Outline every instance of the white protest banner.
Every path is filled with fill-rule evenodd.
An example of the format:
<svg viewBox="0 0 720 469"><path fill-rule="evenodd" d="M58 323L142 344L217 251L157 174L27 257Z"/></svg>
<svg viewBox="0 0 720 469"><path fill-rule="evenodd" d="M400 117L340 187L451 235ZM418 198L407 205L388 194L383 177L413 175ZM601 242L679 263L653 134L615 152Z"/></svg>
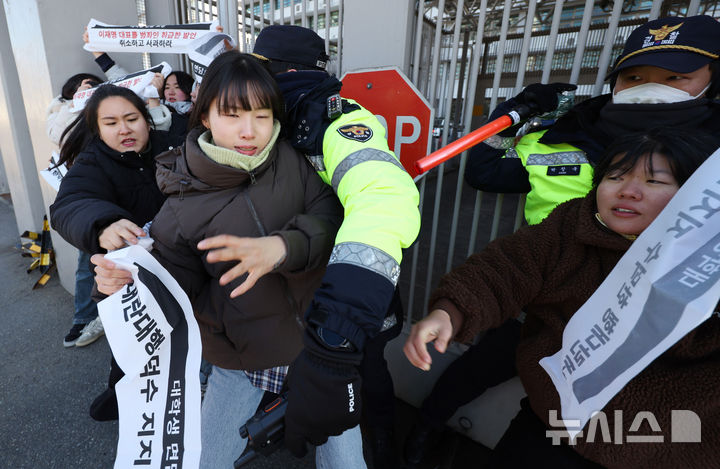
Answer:
<svg viewBox="0 0 720 469"><path fill-rule="evenodd" d="M232 37L223 33L216 32L210 33L200 38L196 39L193 43L189 45L187 53L192 66L193 74L197 83L201 82L207 68L213 59L225 51L236 47L236 43Z"/></svg>
<svg viewBox="0 0 720 469"><path fill-rule="evenodd" d="M186 53L188 44L209 32L215 32L219 24L218 21L175 25L129 26L111 25L91 19L87 26L88 40L84 47L87 51L96 52L150 52L173 53Z"/></svg>
<svg viewBox="0 0 720 469"><path fill-rule="evenodd" d="M105 255L117 264L132 272L133 282L99 303L98 308L113 355L125 375L116 385L119 413L119 440L114 468L118 469L139 466L161 469L169 467L198 468L201 449L200 440L200 391L199 374L201 354L201 345L199 332L188 297L169 273L143 247L131 246Z"/></svg>
<svg viewBox="0 0 720 469"><path fill-rule="evenodd" d="M552 356L541 359L539 363L550 376L560 396L561 415L571 439L577 435L595 413L600 410L631 380L655 359L711 315L720 297L720 215L720 151L716 151L686 182L656 219L635 241L600 287L569 321L564 330L561 350Z"/></svg>
<svg viewBox="0 0 720 469"><path fill-rule="evenodd" d="M48 168L39 172L44 179L56 192L59 191L60 183L67 172L67 168L65 164L55 167L60 157L59 153L53 150Z"/></svg>
<svg viewBox="0 0 720 469"><path fill-rule="evenodd" d="M114 80L102 83L96 87L76 92L73 97L73 108L79 111L84 108L87 101L94 93L98 87L107 84L124 87L130 89L143 99L159 97L157 90L151 83L154 77L155 73L162 73L166 78L172 71L171 66L165 62L150 68L132 73Z"/></svg>

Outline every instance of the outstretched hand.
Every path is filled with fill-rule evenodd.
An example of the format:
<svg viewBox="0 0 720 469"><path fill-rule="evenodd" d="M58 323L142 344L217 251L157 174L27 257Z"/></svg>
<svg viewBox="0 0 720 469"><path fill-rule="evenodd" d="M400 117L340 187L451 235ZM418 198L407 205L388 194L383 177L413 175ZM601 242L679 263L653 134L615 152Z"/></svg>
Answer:
<svg viewBox="0 0 720 469"><path fill-rule="evenodd" d="M415 366L425 371L429 370L433 361L427 350L426 344L434 340L435 349L442 354L446 351L448 344L453 335L453 330L449 315L445 310L439 309L435 309L427 316L412 327L410 334L404 346L403 351L410 362Z"/></svg>
<svg viewBox="0 0 720 469"><path fill-rule="evenodd" d="M105 258L103 254L94 254L90 260L95 266L95 281L98 287L98 291L109 296L121 289L125 285L132 282L132 276L130 271L118 268L115 263L110 260Z"/></svg>
<svg viewBox="0 0 720 469"><path fill-rule="evenodd" d="M247 278L231 292L230 297L234 298L247 292L253 287L259 278L277 268L284 260L287 254L285 243L281 237L276 235L257 238L240 237L231 235L220 235L202 240L198 244L198 249L205 250L211 250L207 255L207 262L214 263L228 261L239 261L238 264L223 274L219 280L220 285L224 286L241 276L247 273Z"/></svg>

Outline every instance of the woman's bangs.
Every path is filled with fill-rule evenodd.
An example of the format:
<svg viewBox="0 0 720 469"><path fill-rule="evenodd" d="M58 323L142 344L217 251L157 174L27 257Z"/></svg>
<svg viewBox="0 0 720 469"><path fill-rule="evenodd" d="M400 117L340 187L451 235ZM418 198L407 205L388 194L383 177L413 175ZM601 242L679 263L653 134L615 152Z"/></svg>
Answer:
<svg viewBox="0 0 720 469"><path fill-rule="evenodd" d="M223 89L217 99L218 112L222 113L227 113L238 110L247 111L251 111L255 109L273 109L272 101L268 93L269 90L261 83L257 81L235 80Z"/></svg>

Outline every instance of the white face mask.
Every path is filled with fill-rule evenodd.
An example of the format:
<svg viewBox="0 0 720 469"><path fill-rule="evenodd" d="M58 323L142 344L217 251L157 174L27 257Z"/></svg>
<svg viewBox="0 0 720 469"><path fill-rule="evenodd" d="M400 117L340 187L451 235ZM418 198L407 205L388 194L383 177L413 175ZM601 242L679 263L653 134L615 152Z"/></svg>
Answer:
<svg viewBox="0 0 720 469"><path fill-rule="evenodd" d="M174 102L164 101L165 105L173 108L180 114L184 114L188 113L191 109L192 105L192 101L178 101Z"/></svg>
<svg viewBox="0 0 720 469"><path fill-rule="evenodd" d="M696 99L704 94L710 88L710 83L696 96L692 96L688 92L669 86L658 83L645 83L617 92L613 93L612 100L614 104L645 104L674 103Z"/></svg>

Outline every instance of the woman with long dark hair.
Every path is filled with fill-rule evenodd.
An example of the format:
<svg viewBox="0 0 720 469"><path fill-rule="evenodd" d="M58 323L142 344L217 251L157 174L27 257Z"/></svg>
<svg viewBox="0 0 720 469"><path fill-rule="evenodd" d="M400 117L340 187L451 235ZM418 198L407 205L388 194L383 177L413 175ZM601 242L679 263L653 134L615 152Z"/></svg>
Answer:
<svg viewBox="0 0 720 469"><path fill-rule="evenodd" d="M91 254L105 252L138 243L138 238L146 234L142 227L153 218L166 198L156 185L154 156L170 148L167 132L152 129L152 120L143 100L128 89L111 85L104 85L99 87L88 101L83 111L63 137L59 163L65 163L69 169L61 184L56 200L50 207L51 222L54 229L67 241L82 251ZM90 411L92 417L98 420L117 419L117 402L113 386L123 375L113 360L108 389L95 399Z"/></svg>

